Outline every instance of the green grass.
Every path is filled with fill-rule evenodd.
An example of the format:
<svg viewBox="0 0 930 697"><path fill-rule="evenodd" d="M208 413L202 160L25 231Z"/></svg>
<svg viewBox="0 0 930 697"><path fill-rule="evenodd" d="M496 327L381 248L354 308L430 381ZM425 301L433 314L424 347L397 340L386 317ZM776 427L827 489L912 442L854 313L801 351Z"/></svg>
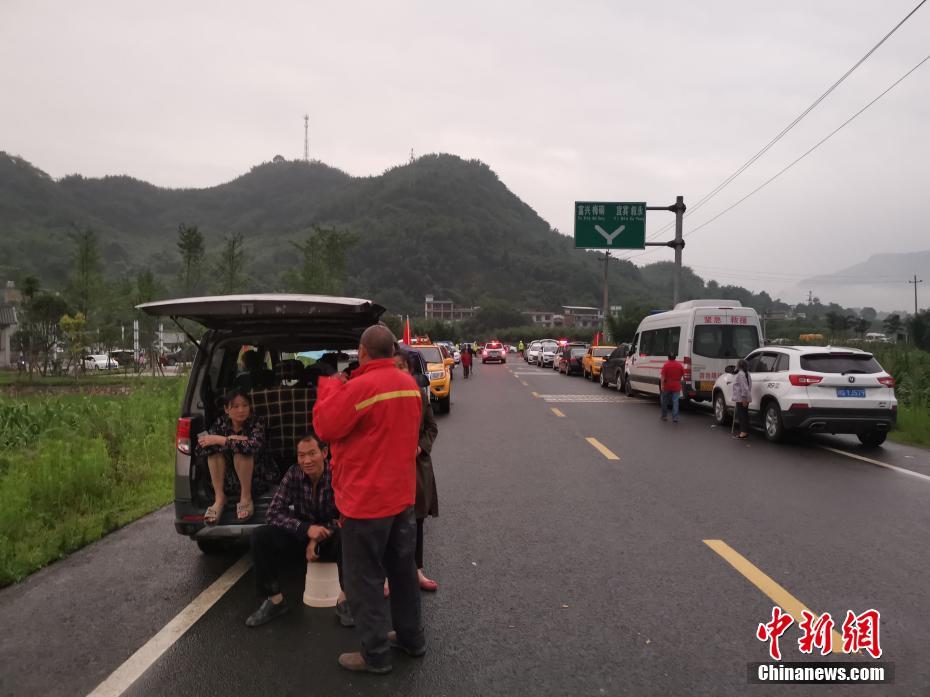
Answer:
<svg viewBox="0 0 930 697"><path fill-rule="evenodd" d="M174 431L184 380L175 378L136 381L135 388L127 395L89 395L75 394L0 399L0 586L11 584L37 569L170 502L172 498Z"/></svg>
<svg viewBox="0 0 930 697"><path fill-rule="evenodd" d="M912 407L899 405L897 427L888 436L896 442L925 447L930 447L930 410L926 407Z"/></svg>

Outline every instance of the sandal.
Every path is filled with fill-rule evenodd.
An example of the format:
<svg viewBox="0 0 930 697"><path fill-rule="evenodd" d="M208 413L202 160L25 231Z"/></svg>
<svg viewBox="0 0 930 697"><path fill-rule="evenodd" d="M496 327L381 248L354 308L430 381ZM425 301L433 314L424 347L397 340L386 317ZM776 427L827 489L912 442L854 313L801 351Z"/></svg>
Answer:
<svg viewBox="0 0 930 697"><path fill-rule="evenodd" d="M239 502L236 507L237 519L240 522L246 522L254 515L254 502L244 503Z"/></svg>
<svg viewBox="0 0 930 697"><path fill-rule="evenodd" d="M221 516L223 507L216 504L213 504L206 509L204 516L204 523L207 525L215 525L218 523Z"/></svg>

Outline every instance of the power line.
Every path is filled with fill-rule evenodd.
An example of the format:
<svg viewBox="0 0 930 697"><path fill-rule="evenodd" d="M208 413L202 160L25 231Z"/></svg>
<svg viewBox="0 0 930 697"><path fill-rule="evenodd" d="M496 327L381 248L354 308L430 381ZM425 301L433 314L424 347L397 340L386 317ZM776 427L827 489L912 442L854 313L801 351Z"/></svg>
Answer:
<svg viewBox="0 0 930 697"><path fill-rule="evenodd" d="M822 94L774 137L760 150L719 184L693 204L685 214L685 218L695 212L721 191L770 149L789 132L841 84L899 29L927 0L922 0L864 55ZM665 225L648 237L652 240L673 227L674 223Z"/></svg>
<svg viewBox="0 0 930 697"><path fill-rule="evenodd" d="M930 59L930 55L928 55L876 97L830 133L801 155L770 178L728 207L708 220L687 232L684 236L689 236L710 224L767 186L808 156L877 102Z"/></svg>

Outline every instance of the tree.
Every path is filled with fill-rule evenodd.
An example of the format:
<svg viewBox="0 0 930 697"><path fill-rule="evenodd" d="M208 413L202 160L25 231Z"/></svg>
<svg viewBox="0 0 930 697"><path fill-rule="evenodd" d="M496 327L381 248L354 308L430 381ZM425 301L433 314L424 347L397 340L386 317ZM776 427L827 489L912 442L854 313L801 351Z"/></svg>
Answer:
<svg viewBox="0 0 930 697"><path fill-rule="evenodd" d="M139 348L148 355L149 364L152 368L153 375L156 368L158 357L156 347L158 323L157 318L137 310L136 317L139 323ZM133 304L137 305L155 300L165 292L163 288L151 271L146 270L137 274L135 281L135 295Z"/></svg>
<svg viewBox="0 0 930 697"><path fill-rule="evenodd" d="M244 237L242 233L235 233L224 238L224 244L216 268L216 281L215 286L220 294L229 294L240 293L244 291L243 287L246 281L245 264Z"/></svg>
<svg viewBox="0 0 930 697"><path fill-rule="evenodd" d="M886 333L887 334L896 339L899 332L902 326L902 321L899 314L895 313L887 316L883 322L883 326Z"/></svg>
<svg viewBox="0 0 930 697"><path fill-rule="evenodd" d="M78 312L89 318L98 300L97 295L101 283L100 266L100 256L95 232L89 228L85 228L72 233L71 238L75 245L72 255L72 272L68 286L68 296Z"/></svg>
<svg viewBox="0 0 930 697"><path fill-rule="evenodd" d="M27 302L33 298L40 290L40 280L34 276L27 276L22 279L22 294Z"/></svg>
<svg viewBox="0 0 930 697"><path fill-rule="evenodd" d="M46 293L38 293L24 306L23 321L15 339L21 351L27 356L30 376L36 368L43 376L47 374L50 366L54 363L53 353L61 334L59 324L60 318L68 312L68 306L64 299L59 296Z"/></svg>
<svg viewBox="0 0 930 697"><path fill-rule="evenodd" d="M860 339L864 339L866 333L870 330L871 326L871 321L863 317L855 320L854 325L854 331L859 335Z"/></svg>
<svg viewBox="0 0 930 697"><path fill-rule="evenodd" d="M301 242L292 242L293 246L300 252L302 265L285 273L284 278L285 284L295 292L339 295L345 292L347 261L347 253L350 247L357 242L358 237L350 231L312 226L309 236Z"/></svg>
<svg viewBox="0 0 930 697"><path fill-rule="evenodd" d="M187 226L182 222L178 227L178 234L177 247L181 256L181 267L179 275L184 294L189 296L195 294L201 281L203 261L205 254L204 238L197 226Z"/></svg>
<svg viewBox="0 0 930 697"><path fill-rule="evenodd" d="M826 321L831 334L831 339L835 338L840 331L845 327L845 317L834 311L829 311L826 316Z"/></svg>
<svg viewBox="0 0 930 697"><path fill-rule="evenodd" d="M72 317L65 313L59 321L62 336L67 346L69 360L66 373L73 367L76 377L83 366L81 358L86 351L85 338L85 327L86 323L84 315L79 312Z"/></svg>
<svg viewBox="0 0 930 697"><path fill-rule="evenodd" d="M912 344L923 350L930 350L930 310L922 310L911 317L908 321L908 330Z"/></svg>
<svg viewBox="0 0 930 697"><path fill-rule="evenodd" d="M864 307L860 312L860 317L867 320L871 322L877 320L877 312L874 308L870 307Z"/></svg>

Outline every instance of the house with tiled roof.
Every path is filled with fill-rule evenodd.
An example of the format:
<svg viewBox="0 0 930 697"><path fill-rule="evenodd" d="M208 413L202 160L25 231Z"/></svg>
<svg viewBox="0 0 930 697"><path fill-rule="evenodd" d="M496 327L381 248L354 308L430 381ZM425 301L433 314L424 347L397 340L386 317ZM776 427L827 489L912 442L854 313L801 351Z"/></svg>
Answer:
<svg viewBox="0 0 930 697"><path fill-rule="evenodd" d="M11 304L0 304L0 368L6 368L15 366L18 358L19 353L14 348L12 344L12 338L18 328L18 321L16 308Z"/></svg>

